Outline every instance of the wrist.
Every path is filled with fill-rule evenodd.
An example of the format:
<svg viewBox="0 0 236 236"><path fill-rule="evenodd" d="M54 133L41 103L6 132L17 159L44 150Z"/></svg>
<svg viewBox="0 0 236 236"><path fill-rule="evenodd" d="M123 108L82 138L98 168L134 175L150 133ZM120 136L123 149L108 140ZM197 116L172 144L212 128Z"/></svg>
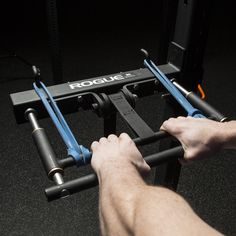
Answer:
<svg viewBox="0 0 236 236"><path fill-rule="evenodd" d="M231 121L223 123L224 125L221 131L222 139L222 147L225 149L236 149L236 121Z"/></svg>
<svg viewBox="0 0 236 236"><path fill-rule="evenodd" d="M136 183L137 184L142 184L144 183L143 179L135 166L131 163L126 162L124 163L113 163L109 165L109 163L108 163L97 171L98 181L99 179L99 184L107 185L112 184L110 185L118 184L122 184L127 183L127 184L131 181Z"/></svg>

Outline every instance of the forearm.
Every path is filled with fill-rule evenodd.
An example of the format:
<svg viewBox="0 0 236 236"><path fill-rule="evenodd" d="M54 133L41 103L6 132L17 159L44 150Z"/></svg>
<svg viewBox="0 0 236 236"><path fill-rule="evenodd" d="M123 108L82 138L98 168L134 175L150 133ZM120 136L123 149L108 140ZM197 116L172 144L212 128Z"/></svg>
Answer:
<svg viewBox="0 0 236 236"><path fill-rule="evenodd" d="M165 188L155 186L155 187L146 185L140 175L136 173L136 169L128 168L121 171L119 170L115 173L104 176L99 178L100 186L100 201L99 201L102 235L123 235L140 235L144 236L159 235L221 235L217 231L210 227L195 214L187 202L180 196L174 192ZM123 173L127 171L130 173Z"/></svg>
<svg viewBox="0 0 236 236"><path fill-rule="evenodd" d="M166 188L154 186L146 186L140 194L141 198L137 201L136 214L134 218L135 222L134 227L135 231L134 235L136 236L169 235L181 236L198 235L206 235L210 236L217 235L222 235L214 229L208 225L200 218L196 214L189 205L181 196L170 190Z"/></svg>
<svg viewBox="0 0 236 236"><path fill-rule="evenodd" d="M137 171L132 165L128 166L127 165L122 168L112 168L112 170L103 170L102 174L99 177L99 204L100 220L102 235L133 235L134 231L134 221L137 202L143 189L146 185L140 175Z"/></svg>

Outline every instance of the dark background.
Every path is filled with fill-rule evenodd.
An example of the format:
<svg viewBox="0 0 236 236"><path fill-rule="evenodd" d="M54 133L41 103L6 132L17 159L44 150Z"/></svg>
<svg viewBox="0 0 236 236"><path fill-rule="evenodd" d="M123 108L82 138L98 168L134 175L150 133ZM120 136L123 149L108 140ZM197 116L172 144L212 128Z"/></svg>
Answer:
<svg viewBox="0 0 236 236"><path fill-rule="evenodd" d="M98 217L97 213L98 187L74 195L69 198L48 203L43 193L44 188L51 185L45 174L32 141L31 134L31 128L28 124L16 125L9 97L10 93L32 89L32 73L29 67L15 58L0 59L0 202L0 235L98 235ZM146 48L152 55L154 61L158 62L159 43L161 39L161 28L162 2L153 0L147 1L127 1L98 2L58 1L59 25L64 81L72 81L136 69L143 67L142 63L143 59L139 52L139 48ZM178 191L190 204L194 209L206 222L227 235L236 235L236 187L235 183L236 175L235 150L222 151L209 160L195 163L182 168ZM209 33L204 62L205 71L202 85L207 95L207 101L232 119L236 118L235 98L236 79L235 44L235 18L233 1L214 1L211 14ZM47 26L45 1L8 1L1 5L0 21L1 25L0 54L6 54L8 50L12 50L40 68L44 80L47 85L53 84ZM92 141L102 136L102 120L91 112L82 112L65 116L80 143L89 146ZM157 101L156 97L144 98L137 103L137 111L155 131L159 128L161 121L162 106ZM39 122L47 131L59 158L66 154L61 140L51 122L46 118ZM92 170L88 167L79 169L72 168L66 171L68 179L84 175ZM122 122L118 119L118 133L126 128ZM155 151L157 147L150 147L149 151ZM143 153L148 152L144 148Z"/></svg>

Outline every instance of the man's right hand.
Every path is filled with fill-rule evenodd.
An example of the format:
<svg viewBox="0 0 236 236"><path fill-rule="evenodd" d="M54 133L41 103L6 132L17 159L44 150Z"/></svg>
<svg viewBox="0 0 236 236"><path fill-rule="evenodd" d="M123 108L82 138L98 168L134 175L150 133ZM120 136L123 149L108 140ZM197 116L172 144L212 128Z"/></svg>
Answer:
<svg viewBox="0 0 236 236"><path fill-rule="evenodd" d="M203 118L181 117L176 118L171 118L164 122L160 128L160 129L165 131L175 137L179 140L183 147L185 152L184 157L187 162L192 160L205 158L210 156L216 153L222 149L226 140L226 132L225 128L226 124L218 122Z"/></svg>

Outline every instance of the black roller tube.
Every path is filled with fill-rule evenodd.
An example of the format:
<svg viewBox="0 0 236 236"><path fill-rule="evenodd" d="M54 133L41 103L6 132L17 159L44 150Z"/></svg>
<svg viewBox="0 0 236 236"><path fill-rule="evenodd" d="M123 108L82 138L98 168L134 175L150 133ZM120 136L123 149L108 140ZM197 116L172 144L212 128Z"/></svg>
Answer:
<svg viewBox="0 0 236 236"><path fill-rule="evenodd" d="M62 169L57 162L55 152L54 152L46 134L45 130L42 128L38 128L40 129L37 129L32 132L32 136L35 144L38 150L38 152L44 166L44 168L47 173L48 177L50 177L51 178L55 173L60 172L58 173L63 173L63 171Z"/></svg>
<svg viewBox="0 0 236 236"><path fill-rule="evenodd" d="M186 96L186 97L190 102L192 105L199 109L210 117L211 117L211 119L221 122L225 122L223 121L227 120L227 117L226 117L210 105L193 92L189 92Z"/></svg>
<svg viewBox="0 0 236 236"><path fill-rule="evenodd" d="M198 95L191 91L190 92L188 91L179 84L173 79L172 82L185 96L187 99L192 105L200 110L207 115L212 119L221 122L223 122L227 120L227 117L226 117L214 108L209 104L200 98Z"/></svg>
<svg viewBox="0 0 236 236"><path fill-rule="evenodd" d="M67 194L70 195L95 186L98 185L98 181L97 177L95 173L93 173L83 177L72 180L64 183L60 185L53 186L45 189L45 194L47 198L48 201L50 201L58 199L62 197L65 197L65 193L69 193ZM166 150L162 152L148 156L144 158L147 163L152 167L159 165L163 163L183 157L184 151L182 147L183 146L178 146L171 149Z"/></svg>
<svg viewBox="0 0 236 236"><path fill-rule="evenodd" d="M45 170L49 178L52 179L55 174L58 173L63 174L63 170L59 165L56 158L56 155L51 145L44 129L40 127L37 120L35 111L32 109L28 109L26 112L27 119L29 120L31 124L33 129L32 136L42 162Z"/></svg>

